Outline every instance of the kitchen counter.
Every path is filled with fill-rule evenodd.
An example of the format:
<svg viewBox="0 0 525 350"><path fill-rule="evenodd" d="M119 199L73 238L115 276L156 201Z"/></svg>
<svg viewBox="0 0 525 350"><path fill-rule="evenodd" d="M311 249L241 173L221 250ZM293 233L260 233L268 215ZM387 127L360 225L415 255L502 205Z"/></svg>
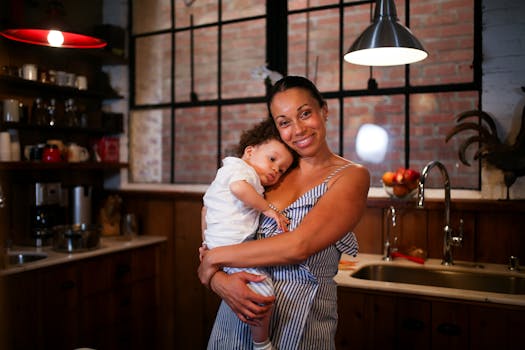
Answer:
<svg viewBox="0 0 525 350"><path fill-rule="evenodd" d="M21 265L8 266L6 269L0 270L0 276L28 271L79 260L136 248L161 243L166 241L166 237L158 236L143 235L134 237L132 240L124 240L119 237L102 237L100 241L100 247L92 250L72 253L66 253L54 251L51 247L43 247L39 248L24 246L15 246L10 249L10 252L34 252L47 254L47 258Z"/></svg>
<svg viewBox="0 0 525 350"><path fill-rule="evenodd" d="M401 258L397 258L393 261L382 261L382 255L372 254L359 254L355 258L347 255L343 255L339 266L339 270L335 278L336 283L340 286L370 290L412 294L436 297L491 303L525 306L525 295L507 294L477 291L410 284L367 280L352 277L351 274L366 265L379 264L393 264L425 269L434 268L468 271L482 273L491 273L511 275L517 276L525 278L525 273L523 270L519 272L508 270L506 265L490 264L479 264L482 268L466 267L468 264L473 265L473 263L457 261L456 265L448 267L441 265L441 259L427 259L423 265L418 264Z"/></svg>

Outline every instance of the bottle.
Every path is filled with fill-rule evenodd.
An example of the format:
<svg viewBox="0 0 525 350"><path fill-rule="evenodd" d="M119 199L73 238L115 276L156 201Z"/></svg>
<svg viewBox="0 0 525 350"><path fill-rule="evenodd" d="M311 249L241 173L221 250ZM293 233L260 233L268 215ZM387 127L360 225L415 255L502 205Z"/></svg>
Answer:
<svg viewBox="0 0 525 350"><path fill-rule="evenodd" d="M47 108L47 125L51 126L55 126L57 123L56 103L55 99L53 98L52 98Z"/></svg>
<svg viewBox="0 0 525 350"><path fill-rule="evenodd" d="M34 100L32 107L31 118L31 124L40 125L46 125L47 123L47 110L43 100L40 96Z"/></svg>
<svg viewBox="0 0 525 350"><path fill-rule="evenodd" d="M65 122L66 126L72 127L76 127L80 126L80 123L75 103L73 99L71 98L70 98L65 101L65 116L64 114Z"/></svg>

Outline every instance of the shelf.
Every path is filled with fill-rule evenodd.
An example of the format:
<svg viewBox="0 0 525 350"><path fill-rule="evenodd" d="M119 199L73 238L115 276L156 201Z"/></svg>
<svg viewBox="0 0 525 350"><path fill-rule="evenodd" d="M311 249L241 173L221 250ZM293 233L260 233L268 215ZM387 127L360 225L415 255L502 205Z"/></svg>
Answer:
<svg viewBox="0 0 525 350"><path fill-rule="evenodd" d="M104 99L123 99L123 97L114 91L107 91L103 92L94 90L80 90L73 87L63 86L24 79L18 77L2 74L4 75L0 75L0 84L7 85L13 87L36 90L44 90L48 93L56 93L69 96Z"/></svg>
<svg viewBox="0 0 525 350"><path fill-rule="evenodd" d="M6 130L10 129L21 130L33 131L50 132L58 132L75 134L98 135L106 135L119 134L122 132L122 128L118 128L114 130L110 130L107 128L83 127L52 126L44 125L33 125L24 123L16 122L0 122L0 130Z"/></svg>
<svg viewBox="0 0 525 350"><path fill-rule="evenodd" d="M0 162L0 170L113 170L124 169L128 167L128 163L112 162L81 162L77 163L59 162L39 162L22 161L18 162Z"/></svg>

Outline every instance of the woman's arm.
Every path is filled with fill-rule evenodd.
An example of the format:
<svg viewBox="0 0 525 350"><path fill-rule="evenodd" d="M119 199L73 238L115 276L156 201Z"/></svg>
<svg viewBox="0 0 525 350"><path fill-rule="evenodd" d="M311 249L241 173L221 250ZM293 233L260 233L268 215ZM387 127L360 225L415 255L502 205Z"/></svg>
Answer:
<svg viewBox="0 0 525 350"><path fill-rule="evenodd" d="M292 232L286 232L272 237L214 249L206 255L199 270L201 281L207 281L221 266L246 267L293 264L301 262L311 255L325 248L339 240L346 233L352 231L359 221L365 209L370 180L368 169L356 165L345 169L318 202L304 218L300 225Z"/></svg>

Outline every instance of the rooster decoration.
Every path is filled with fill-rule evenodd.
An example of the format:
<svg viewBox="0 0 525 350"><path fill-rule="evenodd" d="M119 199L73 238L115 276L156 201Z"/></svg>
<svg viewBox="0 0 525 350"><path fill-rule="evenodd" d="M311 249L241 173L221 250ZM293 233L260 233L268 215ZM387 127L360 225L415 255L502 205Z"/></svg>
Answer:
<svg viewBox="0 0 525 350"><path fill-rule="evenodd" d="M456 118L457 125L446 135L446 143L453 136L463 131L470 130L478 131L477 134L466 139L461 145L458 152L459 159L464 165L471 166L465 156L466 149L473 143L478 143L479 147L474 155L474 159L484 159L490 164L503 171L504 177L504 182L507 189L507 199L509 199L509 189L514 183L518 177L525 175L525 106L521 118L521 126L514 142L512 145L502 143L498 137L495 123L488 113L480 110L472 110L460 113ZM481 122L463 121L471 117L479 117ZM521 88L525 91L525 87Z"/></svg>

